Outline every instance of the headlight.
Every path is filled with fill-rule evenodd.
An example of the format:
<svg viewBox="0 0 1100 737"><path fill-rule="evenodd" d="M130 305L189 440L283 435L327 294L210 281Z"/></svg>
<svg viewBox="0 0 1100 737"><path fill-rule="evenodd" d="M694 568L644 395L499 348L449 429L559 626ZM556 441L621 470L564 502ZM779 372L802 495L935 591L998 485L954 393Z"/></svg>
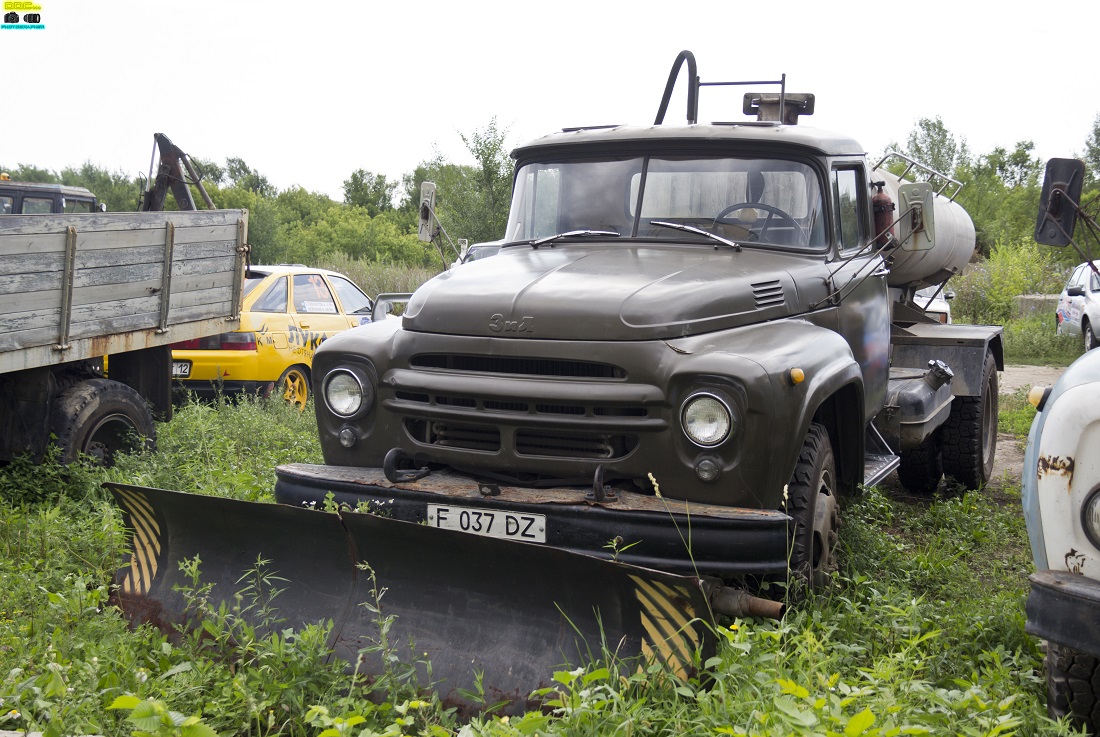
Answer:
<svg viewBox="0 0 1100 737"><path fill-rule="evenodd" d="M1100 549L1100 488L1096 488L1089 496L1082 508L1082 521L1086 534L1093 545Z"/></svg>
<svg viewBox="0 0 1100 737"><path fill-rule="evenodd" d="M733 425L732 413L726 403L713 394L700 393L689 398L685 403L681 412L681 421L683 430L690 440L700 446L711 447L720 444L730 435Z"/></svg>
<svg viewBox="0 0 1100 737"><path fill-rule="evenodd" d="M324 398L327 405L332 412L343 417L349 417L369 408L373 400L372 389L357 376L348 370L339 369L326 376L324 387Z"/></svg>

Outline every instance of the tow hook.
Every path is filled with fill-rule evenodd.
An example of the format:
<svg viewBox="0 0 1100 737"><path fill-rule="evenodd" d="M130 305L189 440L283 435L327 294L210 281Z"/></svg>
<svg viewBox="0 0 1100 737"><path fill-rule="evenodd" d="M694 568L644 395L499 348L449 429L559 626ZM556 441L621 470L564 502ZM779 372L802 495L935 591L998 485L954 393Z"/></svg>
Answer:
<svg viewBox="0 0 1100 737"><path fill-rule="evenodd" d="M604 468L602 464L595 469L592 489L586 493L586 500L601 503L617 500L617 496L612 489L604 484Z"/></svg>
<svg viewBox="0 0 1100 737"><path fill-rule="evenodd" d="M704 591L709 601L712 610L715 614L733 617L756 617L780 620L786 611L783 603L755 596L742 589L738 589L726 586L716 579L704 578L703 583Z"/></svg>
<svg viewBox="0 0 1100 737"><path fill-rule="evenodd" d="M391 483L412 482L430 475L430 470L427 466L416 469L398 469L397 464L412 461L401 448L396 447L389 450L384 458L383 467L384 474Z"/></svg>

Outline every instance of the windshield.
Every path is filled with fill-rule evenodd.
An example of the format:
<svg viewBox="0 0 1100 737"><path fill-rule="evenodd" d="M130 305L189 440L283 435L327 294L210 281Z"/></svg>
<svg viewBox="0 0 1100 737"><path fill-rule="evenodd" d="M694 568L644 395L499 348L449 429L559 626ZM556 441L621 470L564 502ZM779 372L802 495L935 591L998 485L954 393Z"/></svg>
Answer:
<svg viewBox="0 0 1100 737"><path fill-rule="evenodd" d="M530 163L521 167L517 176L506 235L507 242L536 239L576 230L612 230L621 236L683 241L702 237L657 224L661 222L692 226L739 243L822 249L826 244L821 188L817 174L808 165L791 160L717 157L652 156Z"/></svg>

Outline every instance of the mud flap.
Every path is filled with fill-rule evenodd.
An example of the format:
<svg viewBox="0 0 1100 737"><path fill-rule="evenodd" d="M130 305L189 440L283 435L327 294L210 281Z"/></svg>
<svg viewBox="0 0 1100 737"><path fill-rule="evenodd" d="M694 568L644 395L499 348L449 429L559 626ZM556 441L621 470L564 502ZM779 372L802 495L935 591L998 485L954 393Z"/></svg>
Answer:
<svg viewBox="0 0 1100 737"><path fill-rule="evenodd" d="M379 615L361 604L375 602L374 587L381 591L381 617L395 617L389 636L403 662L431 662L431 683L445 703L470 713L482 705L468 698L480 673L487 703L509 700L511 713L537 705L528 700L532 691L552 685L553 671L587 664L611 651L618 659L660 660L682 679L693 674L694 663L705 662L716 650L709 606L697 579L653 571L548 547L472 535L358 513L332 513L108 483L134 535L131 565L116 573L116 602L134 623L148 622L167 630L187 621L186 601L177 587L190 585L179 564L199 556L202 584L214 584L211 600L232 602L241 578L262 557L285 590L275 599L280 629L333 620L330 645L335 656L351 663L379 636ZM382 659L367 657L362 667L380 673ZM428 675L422 668L420 684L428 685Z"/></svg>

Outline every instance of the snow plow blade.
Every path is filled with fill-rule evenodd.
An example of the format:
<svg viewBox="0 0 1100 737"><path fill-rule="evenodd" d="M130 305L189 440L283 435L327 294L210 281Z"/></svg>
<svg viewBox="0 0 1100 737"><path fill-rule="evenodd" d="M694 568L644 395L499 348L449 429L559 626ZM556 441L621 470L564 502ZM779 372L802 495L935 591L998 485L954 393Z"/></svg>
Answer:
<svg viewBox="0 0 1100 737"><path fill-rule="evenodd" d="M530 696L537 689L553 686L553 671L588 664L610 650L618 659L660 660L683 679L694 674L694 664L711 658L716 648L707 600L698 579L653 571L547 547L468 534L352 512L330 513L283 505L250 502L108 483L134 537L131 564L116 573L115 601L132 623L150 623L167 631L188 621L187 601L177 588L192 584L179 565L199 556L201 584L213 584L212 603L233 601L242 577L264 558L266 571L283 579L274 606L282 620L273 626L282 629L332 620L331 656L351 663L379 637L380 616L362 604L380 604L381 617L395 617L388 638L404 662L431 663L431 684L423 666L418 667L421 685L435 688L445 704L468 714L500 701L510 702L505 711L518 713L538 705ZM382 658L375 652L363 661L367 672L380 673ZM479 673L486 703L469 699Z"/></svg>

